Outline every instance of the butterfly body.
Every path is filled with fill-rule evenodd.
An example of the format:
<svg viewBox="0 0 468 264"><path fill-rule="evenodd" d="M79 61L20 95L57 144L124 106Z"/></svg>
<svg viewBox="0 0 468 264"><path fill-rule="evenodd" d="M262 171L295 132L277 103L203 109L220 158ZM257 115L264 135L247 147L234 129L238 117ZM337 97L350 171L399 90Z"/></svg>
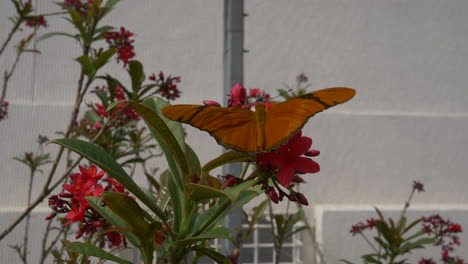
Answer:
<svg viewBox="0 0 468 264"><path fill-rule="evenodd" d="M240 152L251 153L256 153L270 150L277 147L292 137L304 126L308 119L317 113L335 105L346 102L354 96L355 92L352 88L337 87L339 88L330 88L309 93L303 95L274 105L268 109L262 104L257 104L255 111L240 107L229 107L225 108L217 106L193 105L175 105L166 107L161 110L166 117L172 120L189 124L209 133L216 139L218 143L229 149L233 149Z"/></svg>

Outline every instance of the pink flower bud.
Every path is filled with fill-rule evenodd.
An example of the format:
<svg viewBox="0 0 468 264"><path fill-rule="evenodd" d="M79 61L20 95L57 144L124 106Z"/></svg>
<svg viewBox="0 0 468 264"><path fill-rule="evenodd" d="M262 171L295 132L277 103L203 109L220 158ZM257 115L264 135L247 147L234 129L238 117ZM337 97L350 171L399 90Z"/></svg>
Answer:
<svg viewBox="0 0 468 264"><path fill-rule="evenodd" d="M202 102L204 103L203 104L206 106L221 106L218 102L214 101L206 100Z"/></svg>
<svg viewBox="0 0 468 264"><path fill-rule="evenodd" d="M319 155L320 153L320 151L318 150L310 150L308 151L304 154L305 156L314 157Z"/></svg>
<svg viewBox="0 0 468 264"><path fill-rule="evenodd" d="M295 175L292 180L293 182L298 183L303 183L304 181L305 180L301 177L297 175Z"/></svg>
<svg viewBox="0 0 468 264"><path fill-rule="evenodd" d="M58 214L55 213L53 213L49 215L45 218L45 220L49 220L53 218Z"/></svg>
<svg viewBox="0 0 468 264"><path fill-rule="evenodd" d="M267 194L270 200L274 202L276 205L279 202L279 198L277 192L276 193L275 189L271 188L267 191Z"/></svg>
<svg viewBox="0 0 468 264"><path fill-rule="evenodd" d="M309 204L307 199L306 198L302 193L296 192L295 195L297 200L300 204L308 206L307 205Z"/></svg>

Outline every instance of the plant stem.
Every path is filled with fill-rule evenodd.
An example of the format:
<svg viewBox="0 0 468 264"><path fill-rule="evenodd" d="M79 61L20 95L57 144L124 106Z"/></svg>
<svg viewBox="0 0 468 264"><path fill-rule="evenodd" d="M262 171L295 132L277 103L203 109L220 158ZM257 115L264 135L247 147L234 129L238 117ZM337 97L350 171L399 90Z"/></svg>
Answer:
<svg viewBox="0 0 468 264"><path fill-rule="evenodd" d="M12 37L16 32L19 28L19 27L23 21L23 20L21 17L17 19L13 27L9 33L6 40L5 41L2 45L0 49L0 56L2 55L6 47L11 40Z"/></svg>
<svg viewBox="0 0 468 264"><path fill-rule="evenodd" d="M277 235L276 234L275 229L276 231L274 220L274 215L272 206L271 201L272 200L268 199L268 204L270 217L270 221L272 230L272 234L274 247L274 253L275 251L274 258L274 262L275 264L279 264L279 262L281 251L280 253L281 247L280 242Z"/></svg>
<svg viewBox="0 0 468 264"><path fill-rule="evenodd" d="M2 89L0 97L0 106L3 105L4 100L5 100L8 84L9 80L12 76L20 59L20 57L22 53L21 51L18 51L16 55L15 60L10 71L5 71L3 81Z"/></svg>
<svg viewBox="0 0 468 264"><path fill-rule="evenodd" d="M29 228L30 222L30 215L29 213L26 217L25 228L24 233L23 248L22 257L23 261L25 264L27 263L28 247ZM30 173L28 188L27 205L28 206L30 206L31 202L32 194L32 189L35 170L34 168L31 168Z"/></svg>

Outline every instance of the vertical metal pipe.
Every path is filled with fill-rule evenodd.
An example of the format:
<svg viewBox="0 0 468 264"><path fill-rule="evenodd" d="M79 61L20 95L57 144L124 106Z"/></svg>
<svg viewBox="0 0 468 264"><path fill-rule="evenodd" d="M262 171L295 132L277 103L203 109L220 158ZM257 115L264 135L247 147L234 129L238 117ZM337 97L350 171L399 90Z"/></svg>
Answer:
<svg viewBox="0 0 468 264"><path fill-rule="evenodd" d="M224 76L224 94L228 96L231 87L238 83L243 83L243 65L244 43L244 0L224 0L224 50L223 54ZM241 228L242 224L242 214L240 210L237 210L226 217L223 224L231 230L235 235L235 228ZM239 176L241 172L241 164L236 163L223 166L223 174L231 174L235 176ZM221 241L222 249L222 253L229 254L233 248L231 242L226 240ZM227 105L227 96L225 96L224 105Z"/></svg>

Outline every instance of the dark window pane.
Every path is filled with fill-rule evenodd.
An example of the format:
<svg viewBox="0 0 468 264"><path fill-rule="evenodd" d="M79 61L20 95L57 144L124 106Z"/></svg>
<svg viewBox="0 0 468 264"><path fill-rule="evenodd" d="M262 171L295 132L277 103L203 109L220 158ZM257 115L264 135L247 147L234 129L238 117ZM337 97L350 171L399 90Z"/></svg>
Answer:
<svg viewBox="0 0 468 264"><path fill-rule="evenodd" d="M258 235L259 243L273 243L272 230L271 228L258 228Z"/></svg>
<svg viewBox="0 0 468 264"><path fill-rule="evenodd" d="M292 262L293 258L293 248L291 247L284 247L281 249L280 262Z"/></svg>
<svg viewBox="0 0 468 264"><path fill-rule="evenodd" d="M273 262L273 248L269 247L265 248L260 248L258 249L259 255L259 261L260 263L267 262Z"/></svg>
<svg viewBox="0 0 468 264"><path fill-rule="evenodd" d="M253 248L241 248L239 258L239 263L253 263L254 261L253 256L254 253Z"/></svg>

